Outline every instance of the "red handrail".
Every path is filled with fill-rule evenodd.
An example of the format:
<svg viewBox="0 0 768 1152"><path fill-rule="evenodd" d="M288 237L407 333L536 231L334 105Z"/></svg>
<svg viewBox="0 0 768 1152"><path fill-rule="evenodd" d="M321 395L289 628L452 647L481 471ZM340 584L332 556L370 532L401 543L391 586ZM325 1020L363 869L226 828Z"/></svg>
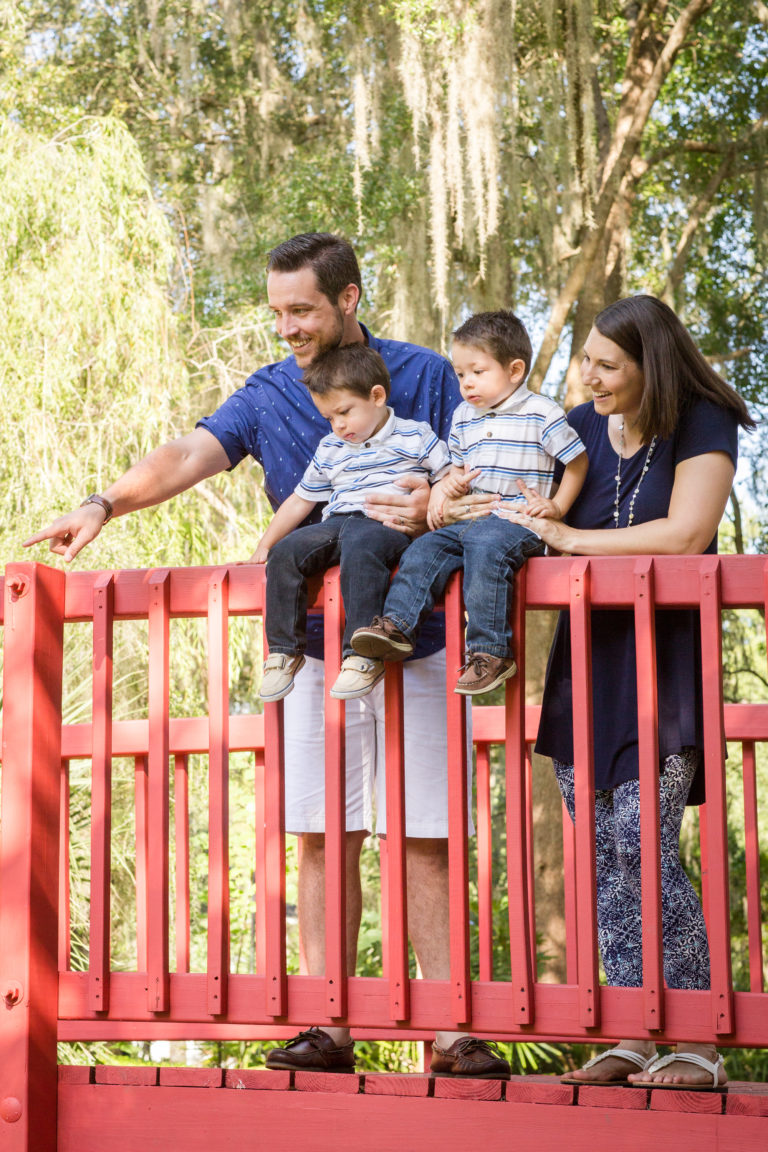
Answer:
<svg viewBox="0 0 768 1152"><path fill-rule="evenodd" d="M764 557L532 559L519 579L516 618L522 673L508 684L505 707L474 707L473 737L477 754L477 924L470 918L464 711L461 700L448 690L449 765L450 981L410 980L407 965L400 669L388 670L387 796L389 831L385 864L386 920L383 978L345 976L344 706L326 695L326 977L287 974L281 705L268 705L262 715L230 715L227 658L229 619L263 613L263 570L254 566L64 574L38 564L11 565L6 573L3 759L3 828L0 882L0 973L35 971L38 942L58 933L58 1011L48 1033L67 1040L284 1036L309 1023L349 1022L361 1035L426 1037L437 1028L465 1027L498 1038L590 1039L622 1036L684 1037L728 1045L768 1046L768 997L764 991L756 745L768 741L768 703L722 705L721 636L723 608L766 608L767 566ZM665 990L662 976L656 780L657 775L654 609L686 606L701 610L707 794L702 841L704 901L712 955L712 992ZM644 915L644 986L637 990L600 986L595 907L589 619L593 607L634 609L638 650ZM573 647L577 827L564 823L564 899L567 941L567 983L553 984L538 980L530 753L539 708L524 701L524 613L570 606ZM228 754L245 750L253 753L256 767L256 959L253 972L230 972ZM111 761L128 756L135 764L137 971L110 970ZM89 962L85 973L70 968L67 856L68 766L75 758L92 761ZM722 748L724 737L743 744L745 876L750 990L732 989L727 822ZM209 756L207 971L190 973L189 813L188 758L200 752ZM170 621L185 617L208 619L208 716L170 717ZM506 824L510 979L493 978L492 838L489 748L505 744ZM149 642L147 720L112 720L112 634L116 620L148 620ZM93 720L62 727L56 684L61 675L61 631L82 620L93 626ZM329 573L316 601L326 616L326 659L334 669L339 663L342 614L336 573ZM16 1008L0 1014L0 1099L17 1072ZM449 668L461 663L463 611L457 580L445 600ZM33 976L26 1027L35 1030L52 1005L39 997ZM175 910L170 906L170 780L174 780ZM16 859L18 824L34 829L35 852ZM34 857L45 854L47 888ZM170 966L171 923L175 929L175 969ZM471 960L474 941L480 958L475 972Z"/></svg>

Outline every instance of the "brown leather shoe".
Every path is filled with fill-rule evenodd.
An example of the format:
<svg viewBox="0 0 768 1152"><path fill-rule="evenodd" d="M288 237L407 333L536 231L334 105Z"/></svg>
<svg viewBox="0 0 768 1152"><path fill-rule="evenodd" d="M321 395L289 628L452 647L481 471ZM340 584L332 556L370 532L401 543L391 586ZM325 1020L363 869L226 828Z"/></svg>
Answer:
<svg viewBox="0 0 768 1152"><path fill-rule="evenodd" d="M355 652L362 656L393 661L405 660L414 650L414 642L402 632L389 617L375 617L369 626L358 628L352 635L350 643Z"/></svg>
<svg viewBox="0 0 768 1152"><path fill-rule="evenodd" d="M272 1049L267 1053L266 1068L295 1071L303 1070L342 1073L353 1073L355 1068L354 1051L354 1041L350 1040L347 1044L340 1046L335 1045L332 1038L318 1027L311 1027L290 1040L281 1048Z"/></svg>
<svg viewBox="0 0 768 1152"><path fill-rule="evenodd" d="M478 1078L483 1079L509 1079L511 1074L510 1065L500 1053L497 1044L470 1036L466 1036L457 1040L446 1049L441 1048L434 1042L432 1046L433 1052L430 1071L433 1076Z"/></svg>
<svg viewBox="0 0 768 1152"><path fill-rule="evenodd" d="M467 660L462 669L454 691L459 694L468 695L477 695L485 693L497 687L517 672L515 661L511 658L504 658L478 652L467 653Z"/></svg>

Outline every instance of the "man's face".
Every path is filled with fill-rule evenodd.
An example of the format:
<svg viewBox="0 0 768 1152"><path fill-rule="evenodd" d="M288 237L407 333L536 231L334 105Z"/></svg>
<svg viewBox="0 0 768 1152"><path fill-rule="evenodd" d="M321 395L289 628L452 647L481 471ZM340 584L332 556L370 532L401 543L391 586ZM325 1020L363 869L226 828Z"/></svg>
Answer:
<svg viewBox="0 0 768 1152"><path fill-rule="evenodd" d="M269 306L274 316L277 333L290 347L299 366L303 368L313 361L320 353L341 343L344 332L344 316L339 304L333 302L319 290L313 268L308 266L292 272L269 271L267 278L267 289Z"/></svg>

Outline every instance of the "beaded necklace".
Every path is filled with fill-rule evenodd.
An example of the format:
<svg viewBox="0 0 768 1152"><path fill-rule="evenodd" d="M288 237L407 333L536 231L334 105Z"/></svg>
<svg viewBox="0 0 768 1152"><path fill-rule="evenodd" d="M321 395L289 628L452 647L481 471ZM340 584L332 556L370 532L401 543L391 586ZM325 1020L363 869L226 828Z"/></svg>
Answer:
<svg viewBox="0 0 768 1152"><path fill-rule="evenodd" d="M619 528L621 480L621 467L625 445L624 432L624 420L622 419L620 430L620 446L616 477L616 492L614 506L614 527ZM627 526L631 526L634 518L634 507L636 498L643 480L648 470L657 441L655 434L650 443L644 464L638 481L630 500Z"/></svg>

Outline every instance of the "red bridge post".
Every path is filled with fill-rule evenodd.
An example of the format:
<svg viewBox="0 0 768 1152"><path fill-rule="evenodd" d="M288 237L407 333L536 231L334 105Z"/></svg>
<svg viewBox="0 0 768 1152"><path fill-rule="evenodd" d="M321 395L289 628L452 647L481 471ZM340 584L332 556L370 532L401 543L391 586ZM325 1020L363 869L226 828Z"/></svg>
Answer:
<svg viewBox="0 0 768 1152"><path fill-rule="evenodd" d="M56 1152L58 945L59 800L61 753L61 696L65 576L59 571L32 563L10 565L6 570L4 589L5 602L2 827L0 846L0 1144L4 1152Z"/></svg>

